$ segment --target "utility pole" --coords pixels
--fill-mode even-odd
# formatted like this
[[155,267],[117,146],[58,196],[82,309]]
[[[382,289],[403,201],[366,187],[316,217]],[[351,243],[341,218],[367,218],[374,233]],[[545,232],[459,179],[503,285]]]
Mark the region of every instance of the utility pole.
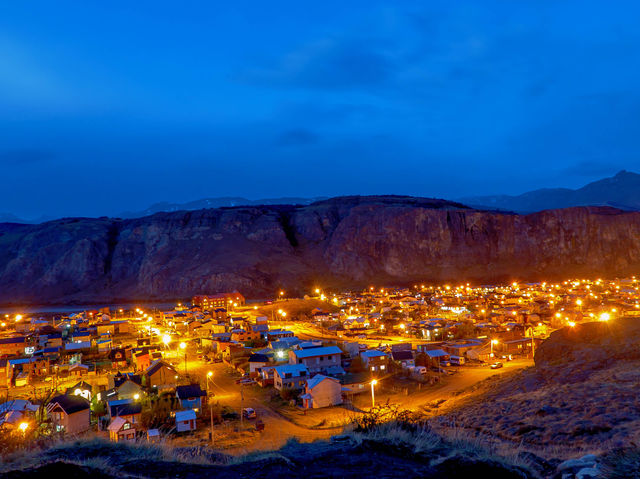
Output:
[[209,402],[210,410],[210,424],[211,444],[213,447],[214,441],[214,433],[213,420],[212,401],[210,398],[208,398]]
[[244,409],[243,405],[244,403],[243,384],[241,384],[240,395],[241,393],[241,429],[243,429],[244,421]]

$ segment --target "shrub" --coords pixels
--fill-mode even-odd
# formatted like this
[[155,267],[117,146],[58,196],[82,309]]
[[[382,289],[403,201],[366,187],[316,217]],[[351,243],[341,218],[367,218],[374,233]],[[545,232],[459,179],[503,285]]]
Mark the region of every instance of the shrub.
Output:
[[295,389],[291,388],[282,388],[280,392],[280,396],[283,400],[288,401],[293,400],[297,400],[297,399],[299,395],[299,391]]
[[388,403],[373,407],[355,418],[355,432],[368,432],[384,424],[390,423],[394,423],[401,428],[413,429],[418,422],[411,411],[402,409],[397,405]]

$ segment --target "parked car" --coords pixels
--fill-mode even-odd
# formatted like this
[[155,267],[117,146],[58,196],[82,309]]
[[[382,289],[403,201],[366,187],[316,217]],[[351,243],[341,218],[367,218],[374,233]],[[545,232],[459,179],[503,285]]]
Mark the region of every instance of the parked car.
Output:
[[245,419],[253,419],[257,418],[257,414],[255,410],[252,408],[244,408],[242,412]]
[[498,369],[503,367],[503,363],[501,362],[494,362],[496,363],[492,363],[490,366],[491,369]]

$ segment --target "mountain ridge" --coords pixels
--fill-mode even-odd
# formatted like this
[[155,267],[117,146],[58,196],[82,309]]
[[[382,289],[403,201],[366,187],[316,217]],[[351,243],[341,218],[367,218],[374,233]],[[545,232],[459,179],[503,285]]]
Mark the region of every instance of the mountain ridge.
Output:
[[557,209],[578,206],[610,206],[631,211],[640,211],[640,174],[622,170],[614,176],[597,180],[577,189],[561,188],[543,188],[534,190],[517,195],[490,195],[459,198],[458,201],[479,209],[495,209],[515,212],[525,214],[550,209]]
[[315,287],[353,288],[373,284],[409,284],[415,281],[503,280],[512,278],[543,279],[582,275],[614,275],[635,274],[640,267],[640,214],[607,207],[584,207],[546,211],[529,215],[476,210],[447,200],[397,196],[367,197],[337,197],[307,205],[266,205],[161,213],[136,219],[67,218],[36,225],[0,224],[0,304],[49,304],[53,302],[99,303],[126,300],[160,300],[187,298],[195,294],[237,289],[249,297],[266,297],[282,287],[292,294],[303,294]]

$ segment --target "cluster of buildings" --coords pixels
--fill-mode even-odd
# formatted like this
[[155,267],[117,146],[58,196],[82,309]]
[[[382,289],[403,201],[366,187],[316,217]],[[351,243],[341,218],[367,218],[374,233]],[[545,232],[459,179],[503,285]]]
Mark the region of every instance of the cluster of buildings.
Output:
[[[180,368],[180,353],[189,350],[202,362],[223,361],[243,374],[245,382],[276,390],[284,397],[295,398],[302,408],[318,408],[339,405],[355,395],[368,392],[373,381],[391,381],[398,376],[418,382],[434,382],[441,373],[470,361],[486,362],[503,355],[532,355],[538,344],[554,329],[574,326],[585,321],[610,321],[620,316],[640,316],[640,286],[635,277],[617,280],[571,280],[560,283],[533,283],[496,286],[444,285],[394,289],[372,288],[363,291],[316,295],[327,304],[302,318],[286,317],[286,301],[277,315],[260,316],[257,306],[249,307],[239,292],[194,296],[189,306],[180,305],[169,311],[103,310],[41,317],[12,314],[0,318],[0,391],[6,393],[0,408],[0,428],[20,428],[44,413],[53,430],[76,434],[95,425],[115,441],[134,438],[144,432],[151,440],[159,434],[156,428],[142,428],[141,415],[152,399],[169,398],[168,419],[179,432],[193,430],[206,405],[207,393]],[[36,391],[52,391],[46,404],[38,403]]]

